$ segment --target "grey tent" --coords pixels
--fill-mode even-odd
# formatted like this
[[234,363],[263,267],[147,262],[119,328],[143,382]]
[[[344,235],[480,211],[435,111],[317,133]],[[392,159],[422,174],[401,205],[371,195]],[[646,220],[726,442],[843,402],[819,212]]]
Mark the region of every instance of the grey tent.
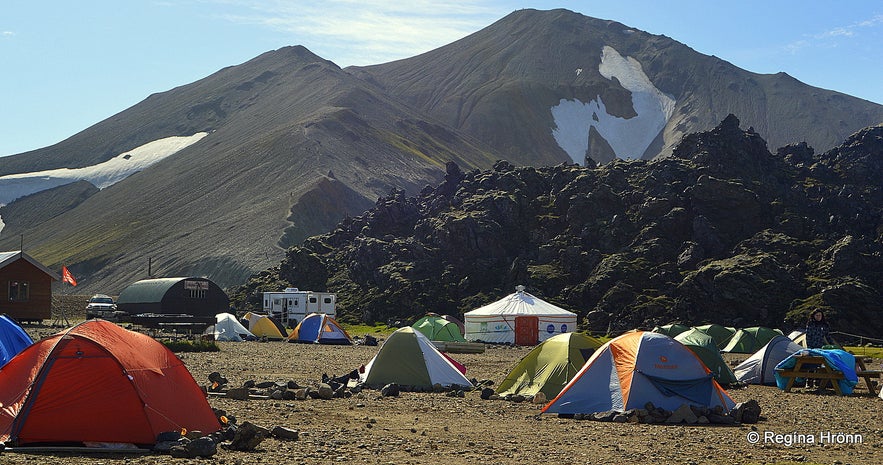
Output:
[[794,353],[804,348],[786,336],[778,335],[773,338],[764,346],[735,368],[734,372],[738,381],[750,384],[775,384],[774,369],[778,363],[787,358]]

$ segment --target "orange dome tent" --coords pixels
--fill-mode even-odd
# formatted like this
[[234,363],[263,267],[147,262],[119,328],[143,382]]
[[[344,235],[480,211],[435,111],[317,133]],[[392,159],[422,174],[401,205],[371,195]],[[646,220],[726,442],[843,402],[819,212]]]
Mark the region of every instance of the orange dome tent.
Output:
[[207,433],[219,431],[220,424],[208,403],[205,395],[183,363],[166,347],[148,336],[127,330],[104,320],[88,320],[67,330],[41,340],[28,347],[6,364],[0,372],[0,440],[11,446],[23,446],[28,444],[127,443],[143,446],[154,446],[159,433],[168,431],[197,430]]

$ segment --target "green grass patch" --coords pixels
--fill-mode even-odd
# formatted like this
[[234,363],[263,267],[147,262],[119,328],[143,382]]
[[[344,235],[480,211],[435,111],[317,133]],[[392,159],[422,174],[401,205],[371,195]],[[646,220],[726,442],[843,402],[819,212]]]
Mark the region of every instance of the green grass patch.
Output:
[[843,349],[857,356],[869,357],[877,359],[883,359],[883,348],[879,347],[857,346],[847,346]]
[[388,326],[384,324],[378,324],[374,325],[362,324],[357,325],[349,324],[341,324],[341,325],[351,337],[363,337],[366,335],[370,335],[376,338],[379,337],[387,337],[394,332],[397,328]]
[[198,340],[189,340],[163,341],[162,343],[173,352],[179,353],[180,352],[217,352],[221,350],[214,340],[196,339]]

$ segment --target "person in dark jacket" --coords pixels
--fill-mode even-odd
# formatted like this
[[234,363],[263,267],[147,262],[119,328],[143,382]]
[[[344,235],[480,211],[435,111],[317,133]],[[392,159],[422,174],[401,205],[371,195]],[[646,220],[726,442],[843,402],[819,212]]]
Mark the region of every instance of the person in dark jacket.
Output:
[[822,310],[816,309],[810,313],[806,328],[806,340],[807,348],[817,349],[829,344],[833,345],[835,344],[830,334],[830,326],[826,319]]
[[[835,344],[830,334],[830,326],[821,310],[815,309],[810,314],[807,322],[805,335],[807,348],[814,349],[819,349],[828,344]],[[817,387],[821,385],[821,380],[815,379],[807,379],[807,387]]]

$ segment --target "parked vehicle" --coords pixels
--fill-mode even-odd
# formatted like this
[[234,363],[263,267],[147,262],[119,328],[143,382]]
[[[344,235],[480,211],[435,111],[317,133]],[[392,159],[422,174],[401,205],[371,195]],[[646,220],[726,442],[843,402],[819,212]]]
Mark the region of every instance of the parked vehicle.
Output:
[[263,311],[268,315],[277,319],[283,326],[293,328],[307,315],[311,313],[323,313],[336,318],[336,295],[332,293],[301,290],[297,288],[287,288],[282,292],[263,292]]
[[126,313],[117,310],[117,306],[112,297],[102,294],[96,294],[91,297],[88,302],[86,308],[86,319],[102,318],[113,322],[119,315]]

